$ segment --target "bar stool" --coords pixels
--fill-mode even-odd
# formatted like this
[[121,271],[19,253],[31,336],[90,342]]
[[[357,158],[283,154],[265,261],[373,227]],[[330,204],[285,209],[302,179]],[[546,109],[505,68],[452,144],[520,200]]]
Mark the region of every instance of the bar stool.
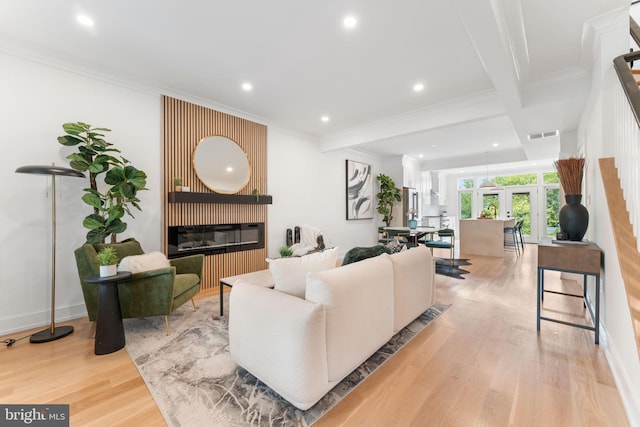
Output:
[[[523,221],[519,219],[514,226],[510,227],[504,227],[504,232],[505,236],[504,243],[505,248],[509,247],[513,247],[519,257],[520,253],[520,249],[521,243],[519,240],[520,231],[518,229],[522,227]],[[508,240],[511,239],[511,241]]]

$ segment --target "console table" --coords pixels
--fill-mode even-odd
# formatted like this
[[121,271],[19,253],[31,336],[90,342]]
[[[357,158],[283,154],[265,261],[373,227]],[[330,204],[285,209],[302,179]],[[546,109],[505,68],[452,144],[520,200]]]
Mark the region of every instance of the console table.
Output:
[[116,275],[103,277],[99,276],[92,276],[84,279],[85,283],[98,284],[99,290],[98,306],[96,324],[94,354],[101,355],[112,353],[119,350],[125,346],[125,337],[120,305],[118,289],[118,283],[128,280],[133,273],[126,271],[120,271]]
[[[594,331],[595,335],[595,344],[599,344],[600,293],[600,279],[602,252],[600,248],[591,242],[587,244],[571,243],[553,243],[550,239],[540,241],[538,245],[537,294],[537,330],[540,331],[540,321],[545,320]],[[547,317],[541,315],[541,306],[544,300],[545,292],[573,297],[582,298],[584,305],[589,311],[594,326],[569,322]],[[544,270],[550,270],[580,274],[583,274],[583,295],[572,294],[544,289]],[[587,279],[588,275],[595,277],[595,309],[589,303],[587,296]]]

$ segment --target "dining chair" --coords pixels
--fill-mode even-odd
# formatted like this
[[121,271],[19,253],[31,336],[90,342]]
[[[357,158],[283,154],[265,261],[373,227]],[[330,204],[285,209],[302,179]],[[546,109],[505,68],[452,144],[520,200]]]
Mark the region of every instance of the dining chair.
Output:
[[437,233],[439,238],[438,240],[426,240],[426,246],[430,248],[433,253],[433,248],[448,249],[450,250],[450,267],[453,267],[454,263],[454,254],[455,238],[455,234],[454,230],[449,228],[439,230]]

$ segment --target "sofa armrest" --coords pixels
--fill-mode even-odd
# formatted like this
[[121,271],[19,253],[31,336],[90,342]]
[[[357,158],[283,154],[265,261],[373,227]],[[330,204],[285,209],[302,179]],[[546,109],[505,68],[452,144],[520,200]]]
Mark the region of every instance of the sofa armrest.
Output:
[[171,265],[175,267],[177,274],[196,274],[202,280],[203,267],[204,261],[204,254],[196,254],[178,258],[170,259]]
[[229,342],[232,359],[301,410],[307,409],[319,400],[329,389],[328,384],[325,333],[325,314],[322,306],[275,290],[240,282],[233,286],[230,297],[229,320]]

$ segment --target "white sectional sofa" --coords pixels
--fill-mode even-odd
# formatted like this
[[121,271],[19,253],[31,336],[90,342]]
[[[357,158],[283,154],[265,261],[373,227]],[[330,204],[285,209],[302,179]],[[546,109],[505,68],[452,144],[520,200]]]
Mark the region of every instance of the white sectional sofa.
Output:
[[367,359],[396,333],[430,307],[434,301],[434,262],[429,250],[422,246],[391,255],[385,254],[347,265],[322,271],[311,272],[306,275],[305,299],[272,289],[264,288],[240,281],[233,286],[230,297],[229,330],[230,352],[235,362],[247,370],[295,406],[303,410],[310,408],[345,377]]

